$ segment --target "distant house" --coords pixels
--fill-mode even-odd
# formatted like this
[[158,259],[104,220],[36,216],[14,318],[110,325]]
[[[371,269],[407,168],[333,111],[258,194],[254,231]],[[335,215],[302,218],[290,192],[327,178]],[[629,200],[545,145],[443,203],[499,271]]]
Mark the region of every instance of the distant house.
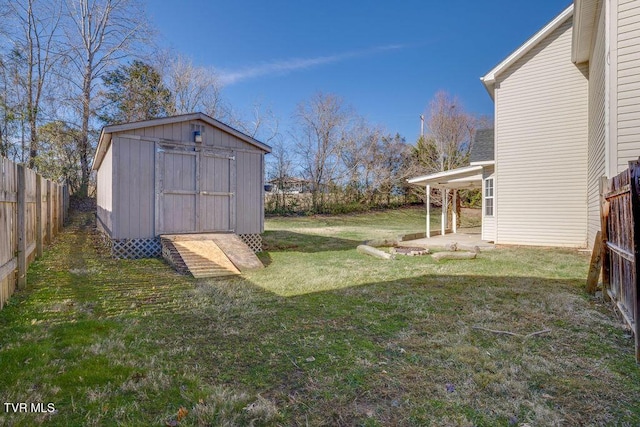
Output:
[[296,194],[308,192],[311,187],[310,181],[301,178],[293,177],[284,177],[270,180],[268,183],[271,187],[271,193],[288,194]]
[[254,249],[258,249],[264,226],[263,188],[264,184],[264,155],[271,151],[270,147],[202,113],[189,114],[103,127],[92,168],[97,172],[97,213],[98,227],[110,241],[114,255],[129,258],[159,256],[161,249],[159,236],[166,234],[224,232],[237,234]]
[[640,154],[640,7],[634,2],[619,0],[577,0],[570,6],[494,68],[481,79],[495,105],[494,159],[492,165],[478,165],[447,172],[442,177],[428,176],[412,178],[410,183],[438,188],[459,188],[475,176],[474,185],[481,185],[483,193],[483,239],[501,244],[548,245],[554,246],[585,247],[591,244],[600,227],[599,206],[599,181],[602,176],[611,177],[625,169],[629,160],[637,159]]

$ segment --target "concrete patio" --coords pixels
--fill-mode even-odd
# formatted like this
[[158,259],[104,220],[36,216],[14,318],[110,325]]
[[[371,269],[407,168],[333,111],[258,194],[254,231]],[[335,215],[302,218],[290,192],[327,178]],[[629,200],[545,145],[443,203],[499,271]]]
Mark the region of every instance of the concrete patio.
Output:
[[459,248],[463,250],[472,248],[477,245],[481,251],[495,249],[495,245],[487,241],[481,239],[481,227],[475,227],[473,228],[459,228],[456,233],[447,233],[443,235],[438,235],[427,238],[422,238],[410,240],[406,240],[399,243],[400,246],[415,246],[433,249],[443,249],[448,245],[454,242],[458,244]]

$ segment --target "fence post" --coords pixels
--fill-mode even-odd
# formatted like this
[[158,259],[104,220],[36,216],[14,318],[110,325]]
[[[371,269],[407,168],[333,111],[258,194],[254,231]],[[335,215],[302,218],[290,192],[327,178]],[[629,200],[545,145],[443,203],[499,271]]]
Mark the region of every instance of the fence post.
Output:
[[603,254],[601,231],[598,231],[594,240],[594,242],[586,284],[586,292],[592,295],[596,293],[599,278],[600,278],[602,267],[602,252]]
[[26,170],[24,165],[18,165],[17,172],[17,182],[18,186],[17,191],[17,221],[18,231],[17,235],[18,239],[18,252],[17,256],[18,270],[18,288],[23,290],[26,285],[27,259],[27,241],[26,218],[27,213],[26,192]]
[[47,211],[47,231],[49,238],[49,243],[53,242],[54,229],[53,216],[53,186],[51,181],[47,179],[47,192],[48,196]]
[[63,188],[64,199],[64,203],[63,212],[64,222],[67,222],[68,218],[69,202],[69,189],[68,184],[65,184]]
[[53,195],[53,215],[52,219],[54,227],[54,234],[57,235],[59,234],[59,223],[58,218],[59,206],[58,208],[59,196],[58,187],[55,181],[52,185]]
[[58,212],[59,210],[58,217],[58,235],[62,230],[64,221],[63,216],[63,194],[62,187],[60,184],[56,184],[57,188],[58,200]]
[[604,175],[600,180],[600,196],[601,202],[600,206],[601,224],[602,254],[602,276],[603,280],[602,289],[603,298],[606,302],[610,300],[609,294],[610,284],[610,267],[609,250],[607,245],[608,239],[609,204],[604,195],[609,191],[609,179]]
[[58,183],[60,201],[59,202],[60,211],[59,218],[59,232],[63,231],[64,225],[64,189],[63,185],[59,184]]
[[59,234],[61,229],[61,199],[60,195],[61,195],[60,187],[56,182],[55,186],[56,196],[56,205],[55,207],[57,214],[55,217],[56,219],[56,234]]
[[36,176],[36,253],[38,258],[42,257],[43,253],[43,242],[42,219],[42,177],[39,173]]
[[640,190],[640,183],[638,182],[640,178],[640,161],[637,160],[629,162],[630,185],[631,199],[631,211],[633,235],[633,252],[634,250],[633,276],[635,283],[633,284],[634,294],[634,321],[635,329],[634,333],[636,356],[636,362],[640,364],[640,291],[639,287],[640,283]]
[[62,185],[58,184],[58,190],[59,200],[58,204],[59,208],[59,216],[58,214],[59,226],[58,230],[59,234],[62,231],[64,223],[64,198],[63,189]]

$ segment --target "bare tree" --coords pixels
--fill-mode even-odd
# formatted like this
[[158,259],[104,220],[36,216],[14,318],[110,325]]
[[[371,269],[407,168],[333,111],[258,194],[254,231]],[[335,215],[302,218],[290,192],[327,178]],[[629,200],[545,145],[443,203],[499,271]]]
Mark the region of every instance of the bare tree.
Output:
[[171,91],[174,97],[175,109],[175,114],[184,114],[201,111],[216,119],[224,120],[226,116],[226,110],[221,93],[221,86],[214,71],[203,67],[195,66],[190,59],[180,54],[175,55],[166,53],[158,59],[161,63],[159,67],[163,72],[166,85]]
[[23,120],[22,124],[27,126],[29,131],[28,144],[28,165],[33,169],[38,152],[38,138],[37,133],[38,125],[41,115],[41,103],[46,83],[53,66],[61,53],[54,50],[59,34],[58,29],[60,24],[62,5],[60,1],[17,0],[7,4],[7,9],[3,14],[15,21],[16,25],[12,40],[11,53],[10,57],[14,63],[14,83],[22,90],[24,102],[21,116]]
[[159,67],[162,71],[167,88],[173,93],[175,107],[174,114],[185,114],[200,111],[218,120],[222,121],[252,137],[268,143],[279,135],[279,121],[271,109],[258,101],[254,103],[249,118],[231,108],[225,100],[222,94],[222,87],[214,70],[194,65],[190,59],[182,55],[176,55],[165,53],[156,58]]
[[360,202],[365,195],[371,193],[370,183],[373,181],[372,177],[377,173],[376,169],[381,165],[373,164],[374,152],[383,132],[381,128],[372,126],[362,118],[358,118],[353,126],[348,129],[348,132],[344,132],[341,142],[339,152],[343,167],[339,175],[346,184],[345,190],[347,198],[353,202]]
[[384,197],[384,202],[388,206],[391,202],[391,198],[394,194],[399,195],[404,193],[406,188],[406,179],[412,176],[412,171],[409,166],[411,161],[411,148],[398,133],[394,136],[387,134],[379,137],[373,146],[366,165],[366,187],[368,190],[367,196],[370,204],[380,203],[380,200],[375,201],[377,197]]
[[23,108],[20,99],[20,95],[16,89],[20,87],[16,82],[21,74],[15,61],[12,61],[10,55],[0,57],[0,113],[2,116],[0,126],[0,156],[9,157],[16,155],[12,142],[12,138],[16,133],[16,129],[22,121],[23,122],[22,114]]
[[226,119],[231,126],[236,128],[240,131],[267,144],[276,139],[281,137],[280,132],[280,122],[270,106],[264,107],[260,101],[255,101],[251,110],[251,116],[248,118],[231,109],[227,110],[227,114]]
[[[443,91],[438,91],[430,102],[426,121],[429,132],[426,136],[420,138],[414,151],[415,169],[418,173],[436,173],[460,167],[467,165],[474,136],[477,129],[484,126],[487,118],[478,118],[466,112],[459,99]],[[456,211],[460,211],[460,206],[456,206]]]
[[286,197],[285,184],[287,179],[291,178],[293,171],[293,163],[290,150],[283,144],[281,140],[278,140],[273,146],[271,154],[267,165],[269,169],[267,173],[270,181],[275,183],[277,187],[277,191],[275,193],[275,210],[279,211],[287,208],[286,201]]
[[90,158],[92,154],[92,146],[89,139],[94,97],[100,77],[119,61],[133,53],[133,48],[138,44],[148,42],[150,35],[147,16],[142,12],[142,3],[136,0],[66,0],[66,9],[70,23],[65,31],[68,52],[67,61],[70,67],[68,76],[78,95],[81,136],[77,147],[81,165],[81,183],[79,192],[82,196],[87,194],[90,175]]
[[335,95],[318,93],[309,100],[298,105],[294,118],[299,128],[294,136],[297,154],[300,156],[302,169],[305,176],[311,183],[312,203],[315,211],[320,211],[325,205],[325,194],[328,187],[337,177],[339,169],[342,165],[340,155],[346,132],[353,116],[351,109],[345,106],[342,100]]
[[422,158],[424,165],[429,172],[439,172],[462,166],[466,164],[475,132],[475,121],[474,117],[465,112],[460,100],[456,97],[452,97],[444,91],[438,91],[430,103],[426,122],[429,133],[423,142],[432,146],[424,153],[429,155]]

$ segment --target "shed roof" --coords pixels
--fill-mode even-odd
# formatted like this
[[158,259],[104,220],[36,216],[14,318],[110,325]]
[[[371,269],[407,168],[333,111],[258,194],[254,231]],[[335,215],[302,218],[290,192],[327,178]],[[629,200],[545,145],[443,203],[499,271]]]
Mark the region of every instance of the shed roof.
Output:
[[516,62],[528,53],[549,35],[573,16],[573,3],[571,5],[517,49],[484,76],[480,78],[482,82],[492,98],[494,97],[494,90],[497,77],[504,72]]
[[494,160],[494,128],[484,129],[477,130],[474,139],[470,154],[470,163],[486,162]]
[[173,116],[128,123],[105,126],[102,130],[92,167],[93,171],[98,169],[111,142],[111,136],[113,133],[133,130],[143,128],[171,124],[188,121],[200,120],[212,126],[222,130],[259,149],[266,153],[271,153],[271,147],[241,132],[236,129],[205,114],[200,112]]

